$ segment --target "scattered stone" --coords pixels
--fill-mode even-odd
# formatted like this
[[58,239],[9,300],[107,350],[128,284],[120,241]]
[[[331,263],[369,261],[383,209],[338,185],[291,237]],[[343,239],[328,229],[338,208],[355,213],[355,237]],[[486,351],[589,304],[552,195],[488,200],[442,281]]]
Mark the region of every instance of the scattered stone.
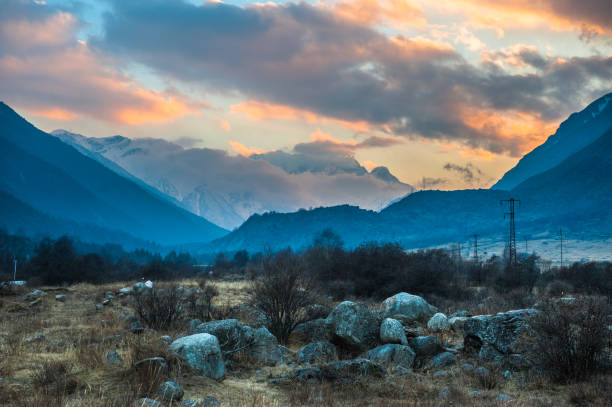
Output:
[[209,395],[201,401],[201,406],[204,407],[220,407],[221,405],[221,403],[214,397]]
[[191,335],[177,339],[170,345],[170,349],[184,359],[188,365],[200,374],[215,379],[221,379],[224,375],[224,365],[221,351],[218,340],[215,336],[205,333]]
[[405,368],[412,368],[415,360],[415,352],[408,346],[396,344],[386,344],[368,351],[364,356],[368,359],[372,361],[388,368],[396,366],[401,366]]
[[313,341],[331,341],[333,337],[330,324],[329,326],[326,319],[320,318],[299,324],[293,332],[305,334],[304,335],[308,338]]
[[507,379],[511,377],[512,375],[511,371],[510,370],[506,370],[503,375],[505,379],[506,378]]
[[432,376],[435,378],[447,377],[447,372],[444,370],[438,370],[434,372]]
[[497,359],[501,356],[514,353],[518,353],[518,340],[521,331],[524,327],[529,317],[537,311],[533,309],[521,309],[493,315],[484,315],[472,317],[466,320],[463,327],[464,343],[466,349],[473,349],[477,351],[482,359],[488,360],[493,359]]
[[474,398],[482,397],[485,393],[484,391],[476,390],[472,390],[467,392],[468,396]]
[[455,364],[457,359],[455,355],[449,352],[444,352],[435,356],[429,361],[429,365],[434,368],[440,368],[449,366]]
[[57,294],[55,297],[56,301],[63,302],[65,302],[67,298],[66,295],[61,294]]
[[100,311],[104,309],[104,305],[103,304],[99,304],[99,303],[95,305],[96,310]]
[[41,333],[37,333],[32,336],[26,338],[25,341],[27,343],[38,342],[43,340],[44,339],[44,335]]
[[349,379],[351,380],[359,376],[364,377],[368,376],[373,377],[382,377],[386,373],[385,368],[367,359],[354,359],[345,361],[333,362],[328,364],[297,369],[288,373],[288,377],[296,381],[306,383],[313,383],[320,382],[325,380],[330,381],[337,381]]
[[408,341],[402,325],[398,320],[390,318],[385,318],[381,324],[380,329],[380,340],[384,343],[408,345]]
[[119,355],[117,350],[111,350],[105,353],[105,358],[109,364],[121,364],[122,360]]
[[313,304],[306,307],[305,312],[306,317],[308,321],[323,318],[324,319],[330,314],[332,310],[328,307],[318,304]]
[[225,320],[217,320],[199,324],[194,330],[195,333],[208,333],[217,337],[219,341],[222,350],[234,350],[248,346],[253,340],[255,331],[249,326],[244,326],[236,319],[227,319]]
[[474,370],[474,366],[472,364],[468,363],[463,363],[462,366],[462,370],[465,372],[470,372]]
[[26,301],[33,301],[38,299],[46,295],[47,294],[43,291],[38,289],[35,289],[29,293],[25,296]]
[[378,339],[380,322],[377,315],[366,307],[364,305],[349,301],[344,301],[335,308],[326,319],[326,323],[330,326],[333,337],[332,342],[362,351],[366,350],[375,344]]
[[133,403],[133,407],[163,407],[161,403],[155,400],[147,398],[141,398]]
[[138,295],[143,293],[147,291],[152,288],[152,283],[150,288],[142,282],[138,282],[133,285],[133,293]]
[[397,365],[392,368],[391,369],[391,374],[398,376],[409,376],[414,375],[414,373],[411,369],[398,365]]
[[495,399],[495,400],[500,402],[504,402],[512,400],[512,397],[504,394],[502,393],[503,394],[499,394]]
[[462,332],[464,324],[468,317],[451,317],[449,320],[450,327],[452,331],[458,332]]
[[133,290],[133,288],[131,287],[124,287],[119,290],[119,296],[123,296],[132,294]]
[[489,377],[490,373],[488,369],[482,366],[477,368],[474,371],[474,375],[480,377],[484,378]]
[[317,342],[304,345],[297,353],[297,362],[300,364],[316,364],[327,363],[333,361],[337,361],[338,357],[336,349],[334,345],[328,342]]
[[158,393],[163,400],[168,402],[177,401],[181,400],[184,394],[182,389],[176,382],[172,381],[167,381],[160,384]]
[[160,337],[160,340],[164,345],[169,346],[172,342],[172,337],[168,335],[164,335]]
[[444,332],[450,330],[450,324],[447,317],[442,313],[439,312],[434,315],[430,319],[427,324],[428,329],[435,332]]
[[380,308],[383,317],[386,318],[390,317],[396,319],[405,324],[420,320],[425,320],[437,312],[437,309],[428,303],[421,297],[402,292],[386,299],[382,304]]
[[103,306],[107,306],[111,304],[111,299],[105,299],[102,303]]
[[256,361],[269,365],[275,365],[280,363],[282,359],[281,353],[278,347],[278,342],[276,337],[269,332],[266,328],[262,327],[254,331],[253,338],[249,348],[249,352]]
[[465,310],[461,310],[453,313],[449,316],[449,320],[450,318],[461,317],[470,317],[472,316],[469,312]]
[[443,348],[438,338],[434,336],[420,336],[415,338],[410,338],[408,341],[411,348],[415,351],[418,358],[427,359],[425,358],[431,357],[443,351]]

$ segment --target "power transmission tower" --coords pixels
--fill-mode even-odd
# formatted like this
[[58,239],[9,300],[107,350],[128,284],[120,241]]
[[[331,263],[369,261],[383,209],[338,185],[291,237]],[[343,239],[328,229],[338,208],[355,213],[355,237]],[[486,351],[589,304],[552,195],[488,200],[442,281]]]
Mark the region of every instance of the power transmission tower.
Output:
[[476,234],[474,234],[474,249],[473,258],[475,262],[478,262],[478,235]]
[[518,203],[520,207],[520,200],[516,200],[513,198],[506,200],[500,200],[500,205],[503,205],[504,202],[508,202],[509,208],[509,212],[504,212],[504,220],[508,214],[510,219],[509,226],[508,247],[509,251],[509,260],[508,258],[510,264],[516,265],[517,261],[516,245],[515,222],[515,203],[519,202]]

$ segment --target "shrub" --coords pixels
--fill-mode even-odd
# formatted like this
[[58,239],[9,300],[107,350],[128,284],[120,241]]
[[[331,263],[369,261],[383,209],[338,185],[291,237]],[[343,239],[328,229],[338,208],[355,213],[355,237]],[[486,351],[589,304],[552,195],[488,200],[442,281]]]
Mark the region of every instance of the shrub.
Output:
[[132,301],[135,314],[139,321],[150,328],[157,329],[168,329],[176,326],[183,314],[182,300],[181,299],[182,295],[176,286],[172,285],[162,288],[156,288],[148,289],[139,294],[133,295]]
[[582,381],[597,371],[600,360],[604,357],[609,335],[606,324],[606,320],[609,310],[609,305],[602,299],[594,298],[562,300],[556,299],[548,300],[540,307],[540,311],[530,320],[528,333],[530,348],[530,358],[537,368],[557,382],[563,382]]
[[78,382],[72,372],[72,366],[68,363],[64,361],[46,361],[32,371],[31,377],[33,384],[45,395],[53,397],[56,401],[58,405],[63,405],[63,401],[66,395],[74,393],[78,387]]
[[217,288],[206,280],[202,280],[199,285],[200,286],[199,291],[193,290],[184,298],[184,308],[186,315],[191,318],[197,318],[206,321],[214,320],[214,308],[212,303],[214,298],[219,294]]
[[251,298],[253,306],[265,314],[267,321],[267,327],[278,339],[282,344],[286,343],[291,333],[297,325],[305,320],[305,308],[312,303],[313,295],[313,287],[312,280],[305,275],[300,257],[289,250],[285,250],[275,255],[270,255],[265,258],[263,264],[262,276],[252,284]]

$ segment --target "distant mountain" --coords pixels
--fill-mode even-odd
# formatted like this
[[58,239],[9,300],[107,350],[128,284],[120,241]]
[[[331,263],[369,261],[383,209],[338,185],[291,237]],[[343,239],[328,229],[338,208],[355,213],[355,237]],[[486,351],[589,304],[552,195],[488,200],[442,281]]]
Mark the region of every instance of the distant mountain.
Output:
[[377,213],[346,206],[318,209],[287,214],[268,214],[252,217],[241,227],[210,245],[202,248],[202,252],[213,249],[231,251],[245,249],[256,251],[266,248],[279,249],[289,246],[299,250],[311,243],[315,235],[329,227],[340,235],[349,248],[368,241],[396,242],[407,248],[435,246],[469,239],[474,233],[483,238],[505,240],[507,223],[503,215],[508,209],[501,201],[511,197],[521,200],[517,208],[517,228],[522,235],[552,235],[562,228],[576,239],[591,240],[611,237],[612,223],[612,130],[609,130],[585,147],[576,151],[551,168],[527,179],[509,191],[494,189],[447,191],[421,191],[413,193]]
[[545,171],[555,166],[571,155],[590,144],[612,127],[612,92],[593,102],[580,112],[574,113],[560,125],[557,131],[552,135],[545,142],[523,157],[516,166],[507,172],[497,183],[493,185],[491,189],[499,189],[510,190],[529,178]]
[[[115,172],[56,138],[35,128],[4,103],[0,103],[0,190],[39,212],[51,217],[123,232],[140,239],[166,244],[176,244],[207,241],[224,235],[226,231],[204,219],[178,207],[158,194]],[[10,227],[12,220],[4,211],[0,216],[0,223]]]
[[400,182],[383,166],[369,174],[353,157],[336,155],[318,156],[311,154],[292,154],[279,151],[261,156],[230,156],[222,150],[192,148],[188,149],[162,139],[131,139],[119,136],[100,138],[90,138],[60,130],[51,133],[113,170],[124,175],[128,173],[160,192],[168,195],[186,209],[229,229],[239,226],[253,214],[269,212],[291,212],[304,208],[339,205],[347,203],[367,209],[380,210],[391,202],[413,191],[411,186]]

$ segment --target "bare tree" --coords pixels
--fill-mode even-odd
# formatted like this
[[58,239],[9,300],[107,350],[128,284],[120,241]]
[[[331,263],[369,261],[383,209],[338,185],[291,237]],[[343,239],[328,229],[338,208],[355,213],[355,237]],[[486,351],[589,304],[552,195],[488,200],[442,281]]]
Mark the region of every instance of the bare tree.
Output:
[[261,276],[255,280],[252,286],[251,300],[254,307],[264,313],[267,320],[267,328],[276,336],[280,343],[286,343],[291,333],[297,325],[305,320],[305,308],[313,302],[313,280],[305,274],[301,257],[286,249],[274,255],[267,255],[263,262]]

